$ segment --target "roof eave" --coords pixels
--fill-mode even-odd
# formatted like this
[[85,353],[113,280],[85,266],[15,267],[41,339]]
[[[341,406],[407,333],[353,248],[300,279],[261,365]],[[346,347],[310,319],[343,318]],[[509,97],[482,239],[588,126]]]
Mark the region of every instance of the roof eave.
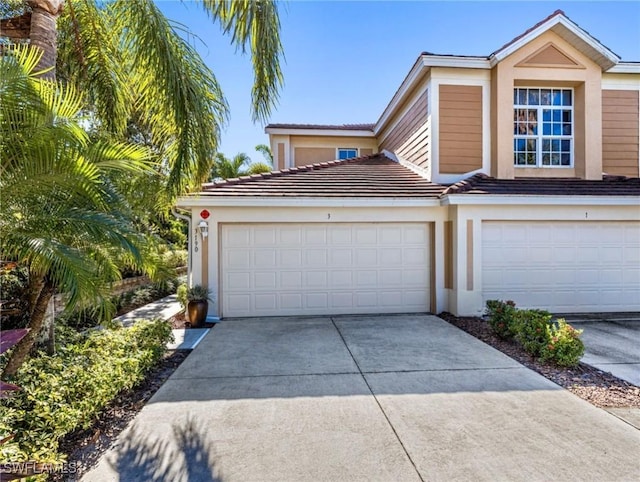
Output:
[[374,132],[370,130],[332,129],[302,128],[304,127],[296,128],[272,128],[268,127],[264,129],[266,133],[272,135],[309,135],[326,136],[349,137],[375,137]]
[[[333,198],[321,197],[287,196],[263,196],[257,195],[235,196],[213,195],[205,191],[194,195],[179,197],[176,204],[179,208],[221,207],[345,207],[440,207],[440,199],[433,197],[340,197]],[[291,202],[295,198],[295,205]]]
[[441,199],[442,206],[453,205],[503,205],[507,204],[516,205],[563,205],[567,206],[576,205],[603,206],[638,206],[638,196],[617,196],[613,195],[609,196],[585,195],[526,195],[504,194],[462,194],[446,194]]

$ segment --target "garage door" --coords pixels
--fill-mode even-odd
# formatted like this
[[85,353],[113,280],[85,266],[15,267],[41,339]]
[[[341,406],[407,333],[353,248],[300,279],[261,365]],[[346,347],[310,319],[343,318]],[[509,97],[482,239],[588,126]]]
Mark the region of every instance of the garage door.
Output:
[[482,226],[482,281],[484,299],[513,299],[519,306],[545,308],[555,312],[624,311],[640,311],[640,222],[484,222]]
[[429,310],[430,253],[429,240],[429,228],[427,224],[358,223],[354,224],[285,224],[223,225],[221,257],[221,310],[224,317],[323,314],[380,313],[423,312]]

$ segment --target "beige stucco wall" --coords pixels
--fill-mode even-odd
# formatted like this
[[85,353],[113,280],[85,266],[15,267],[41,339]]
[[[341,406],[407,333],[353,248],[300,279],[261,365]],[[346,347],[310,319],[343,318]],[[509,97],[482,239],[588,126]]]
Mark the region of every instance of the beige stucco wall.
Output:
[[369,149],[372,154],[378,152],[377,142],[375,137],[337,136],[298,136],[291,135],[289,139],[290,144],[291,160],[293,166],[300,166],[320,162],[335,160],[337,156],[337,148],[345,148]]
[[[491,174],[499,178],[561,176],[574,176],[586,179],[602,179],[602,115],[601,92],[602,72],[600,67],[553,32],[547,31],[500,62],[492,71],[491,128],[492,156],[493,162]],[[574,165],[573,169],[559,168],[515,168],[513,164],[513,88],[517,85],[535,87],[573,87],[575,92],[574,105]],[[544,66],[540,65],[537,60],[545,57],[545,52],[551,44],[575,62],[571,64],[555,63]],[[530,58],[535,58],[537,63],[531,63]],[[537,51],[544,55],[536,55]]]

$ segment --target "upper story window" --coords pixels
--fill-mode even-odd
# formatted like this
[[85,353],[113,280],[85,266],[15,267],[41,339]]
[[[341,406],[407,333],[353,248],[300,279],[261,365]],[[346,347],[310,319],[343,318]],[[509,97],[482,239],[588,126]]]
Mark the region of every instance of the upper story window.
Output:
[[356,148],[338,148],[337,153],[337,159],[341,160],[346,159],[355,158],[353,157],[358,157],[358,149]]
[[514,88],[514,166],[519,167],[573,167],[573,134],[574,130],[573,99],[573,89]]

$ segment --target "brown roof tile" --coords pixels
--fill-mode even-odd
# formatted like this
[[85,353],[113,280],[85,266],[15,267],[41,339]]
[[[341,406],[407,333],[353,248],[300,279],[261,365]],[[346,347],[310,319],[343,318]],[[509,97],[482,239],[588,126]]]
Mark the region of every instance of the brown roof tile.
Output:
[[356,198],[360,197],[373,198],[430,198],[437,199],[446,187],[432,183],[410,170],[382,155],[378,154],[372,156],[320,163],[218,182],[203,185],[201,194],[208,196],[257,196],[280,197],[343,197]]
[[481,174],[477,174],[469,178],[448,187],[443,194],[506,195],[567,196],[640,196],[640,178],[629,178],[622,176],[605,176],[603,180],[586,180],[571,178],[555,178],[551,179],[535,178],[497,179]]
[[336,125],[314,124],[307,124],[275,123],[273,124],[268,124],[266,128],[300,129],[316,129],[339,130],[366,130],[373,131],[375,124],[370,123],[360,124],[346,124]]

